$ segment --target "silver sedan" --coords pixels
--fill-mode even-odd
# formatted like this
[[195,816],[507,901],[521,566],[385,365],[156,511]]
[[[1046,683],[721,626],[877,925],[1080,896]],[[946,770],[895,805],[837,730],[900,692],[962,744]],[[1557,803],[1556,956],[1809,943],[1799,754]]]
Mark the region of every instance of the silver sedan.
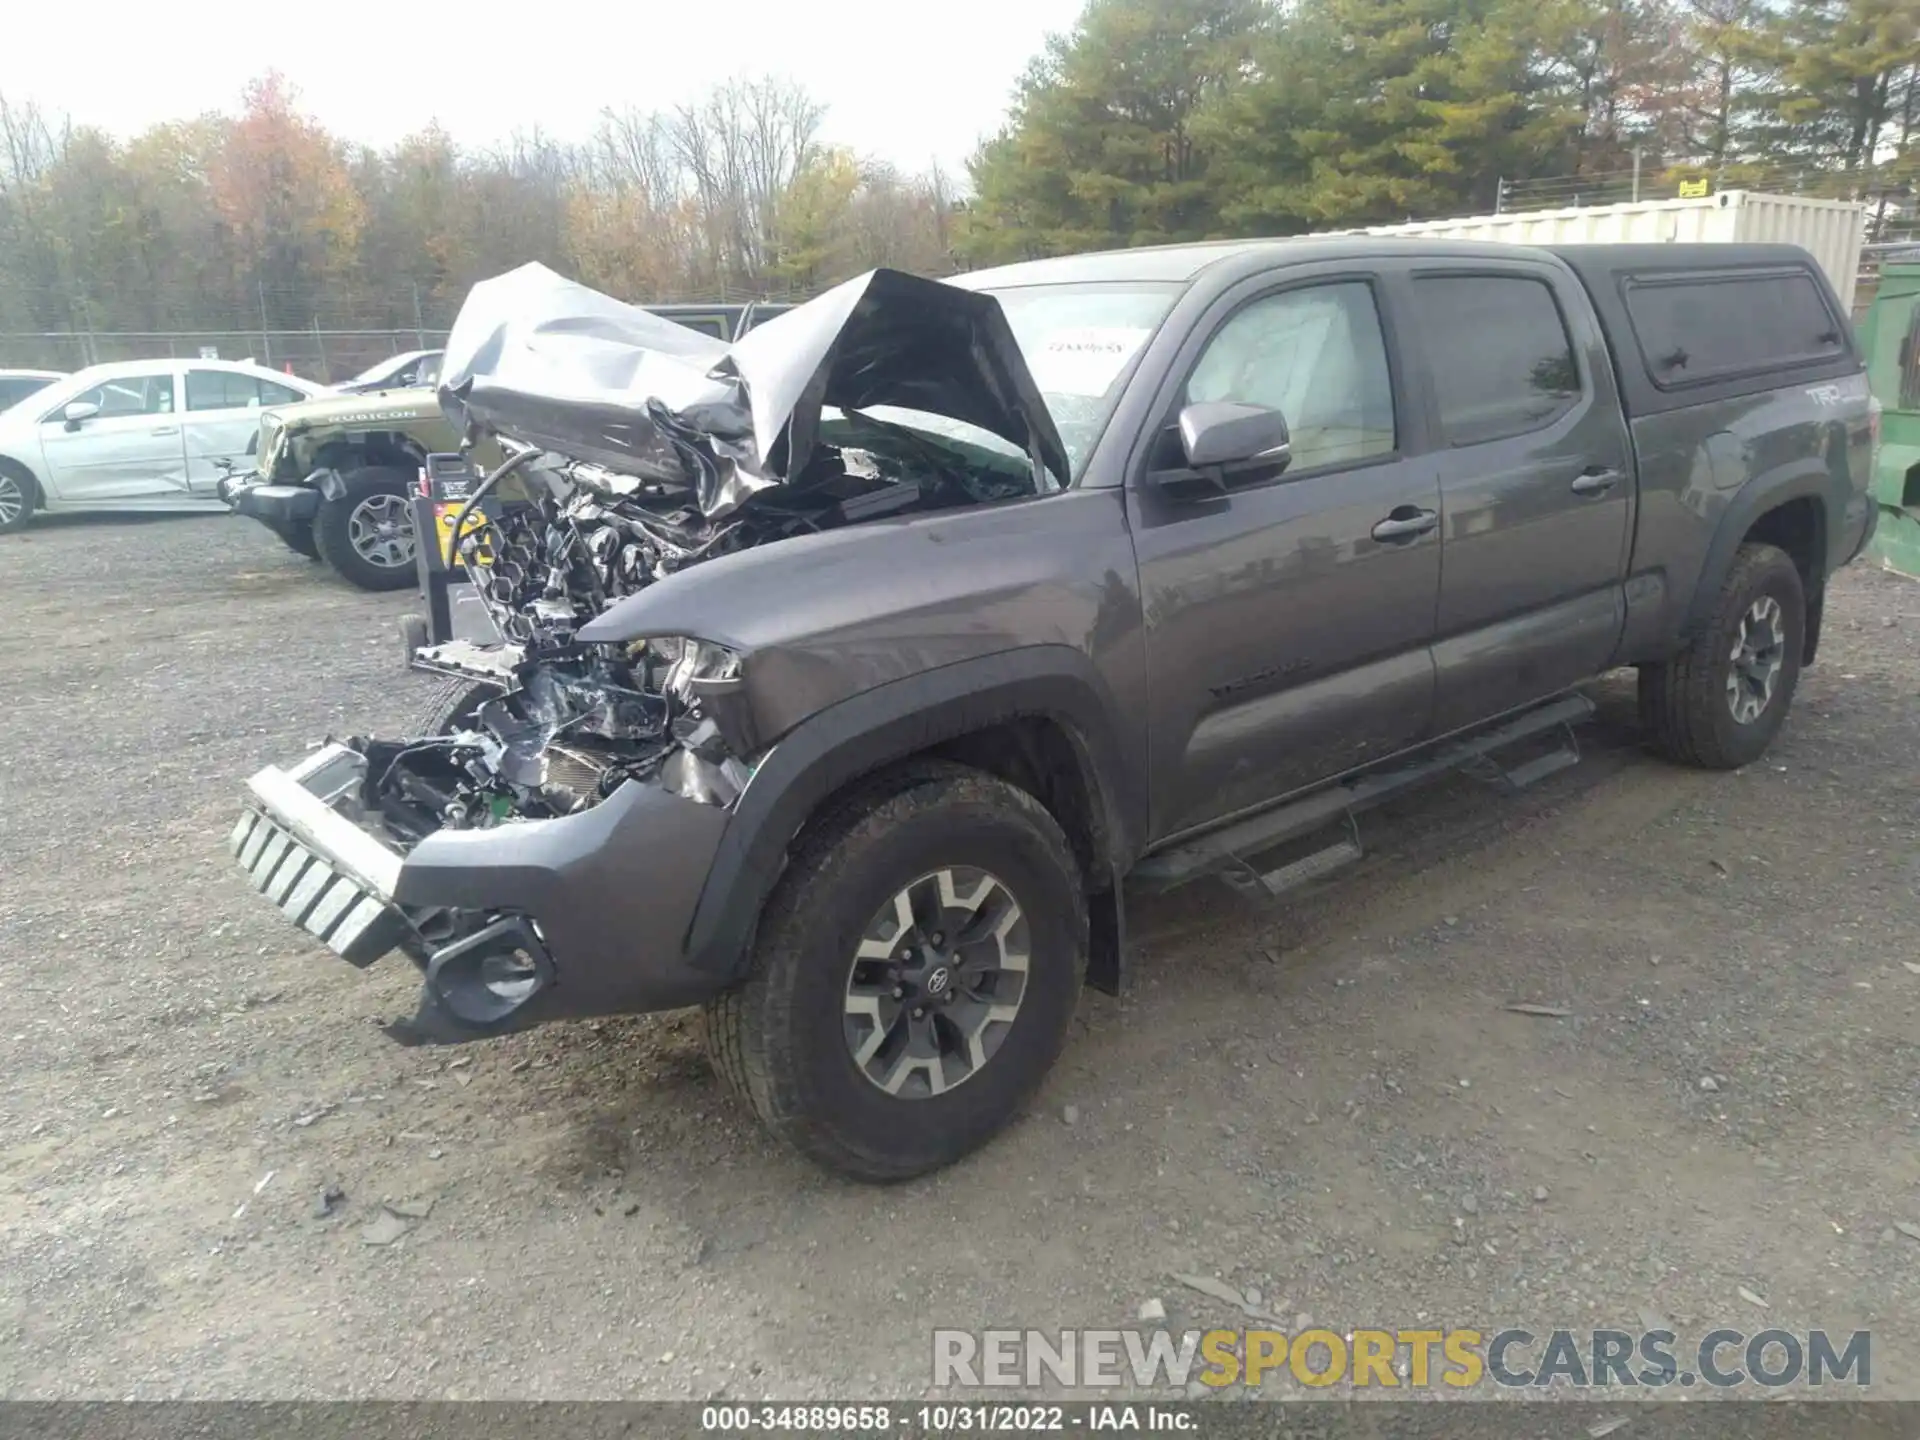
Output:
[[35,512],[218,510],[221,506],[215,487],[229,465],[242,461],[264,408],[297,402],[324,392],[317,383],[245,362],[160,360],[97,365],[57,380],[0,413],[0,534],[24,527]]

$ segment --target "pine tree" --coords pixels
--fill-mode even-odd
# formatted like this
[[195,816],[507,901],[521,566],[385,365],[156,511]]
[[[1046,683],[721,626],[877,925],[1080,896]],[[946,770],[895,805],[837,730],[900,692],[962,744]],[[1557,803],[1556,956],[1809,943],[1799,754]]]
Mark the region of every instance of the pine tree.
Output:
[[1571,170],[1580,119],[1551,66],[1578,13],[1570,0],[1307,0],[1255,50],[1252,78],[1221,102],[1213,119],[1221,148],[1231,154],[1225,215],[1241,225],[1288,230],[1493,208],[1500,178]]
[[1022,79],[1006,127],[982,147],[970,166],[977,200],[959,244],[971,259],[1003,258],[1213,235],[1220,225],[1209,174],[1214,155],[1193,128],[1199,111],[1240,72],[1253,37],[1272,16],[1267,0],[1091,0],[1071,34],[1053,37]]
[[1920,5],[1913,0],[1786,0],[1755,36],[1751,51],[1772,73],[1759,100],[1764,114],[1762,140],[1770,159],[1791,159],[1838,170],[1849,178],[1883,160],[1882,145],[1899,140],[1907,85],[1920,55]]

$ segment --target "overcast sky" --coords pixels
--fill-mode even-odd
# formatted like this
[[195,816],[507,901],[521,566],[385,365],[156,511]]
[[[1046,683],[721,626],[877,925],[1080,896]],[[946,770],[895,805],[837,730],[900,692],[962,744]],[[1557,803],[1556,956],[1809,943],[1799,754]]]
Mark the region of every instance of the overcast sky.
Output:
[[437,119],[462,145],[485,146],[534,125],[559,139],[585,138],[603,107],[659,108],[693,98],[717,79],[773,73],[798,81],[827,106],[825,137],[918,171],[936,159],[956,173],[979,139],[996,126],[1016,78],[1048,32],[1070,28],[1083,0],[709,0],[475,0],[410,0],[184,6],[97,0],[78,6],[0,0],[0,96],[28,100],[123,136],[156,122],[216,109],[233,110],[246,81],[275,66],[296,86],[302,107],[346,138],[382,146]]

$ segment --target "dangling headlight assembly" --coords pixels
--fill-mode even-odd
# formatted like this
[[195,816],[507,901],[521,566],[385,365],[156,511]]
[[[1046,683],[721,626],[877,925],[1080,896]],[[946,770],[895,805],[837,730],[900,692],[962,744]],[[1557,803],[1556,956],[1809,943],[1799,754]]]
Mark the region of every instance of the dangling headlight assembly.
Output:
[[665,637],[647,641],[648,647],[670,664],[662,683],[663,692],[689,707],[699,704],[718,689],[731,683],[737,690],[740,673],[740,658],[735,652],[713,643],[684,637]]
[[654,637],[645,641],[648,650],[668,666],[660,680],[661,691],[689,718],[711,720],[731,756],[745,761],[762,748],[744,683],[741,656],[724,646],[692,637]]

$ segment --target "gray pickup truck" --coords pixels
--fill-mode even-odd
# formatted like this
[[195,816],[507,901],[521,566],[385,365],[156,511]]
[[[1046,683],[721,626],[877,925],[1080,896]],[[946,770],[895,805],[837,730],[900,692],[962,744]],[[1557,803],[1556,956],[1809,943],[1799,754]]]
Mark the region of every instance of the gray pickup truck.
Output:
[[1276,895],[1358,854],[1355,815],[1403,785],[1464,765],[1516,787],[1571,761],[1584,680],[1634,665],[1650,743],[1678,763],[1736,768],[1767,749],[1817,648],[1826,580],[1869,540],[1876,419],[1850,323],[1813,259],[1799,248],[1727,245],[1558,248],[1342,239],[1218,243],[1044,260],[938,282],[877,270],[724,345],[522,271],[476,288],[450,339],[441,400],[464,434],[501,437],[528,501],[489,509],[464,558],[507,643],[422,650],[446,691],[414,735],[343,740],[253,777],[231,846],[255,887],[334,952],[361,966],[398,949],[423,972],[419,1014],[390,1028],[405,1042],[474,1040],[554,1019],[702,1005],[715,1066],[773,1130],[825,1165],[873,1181],[924,1173],[981,1145],[1025,1103],[1061,1050],[1080,988],[1123,982],[1124,888],[1214,875]]

